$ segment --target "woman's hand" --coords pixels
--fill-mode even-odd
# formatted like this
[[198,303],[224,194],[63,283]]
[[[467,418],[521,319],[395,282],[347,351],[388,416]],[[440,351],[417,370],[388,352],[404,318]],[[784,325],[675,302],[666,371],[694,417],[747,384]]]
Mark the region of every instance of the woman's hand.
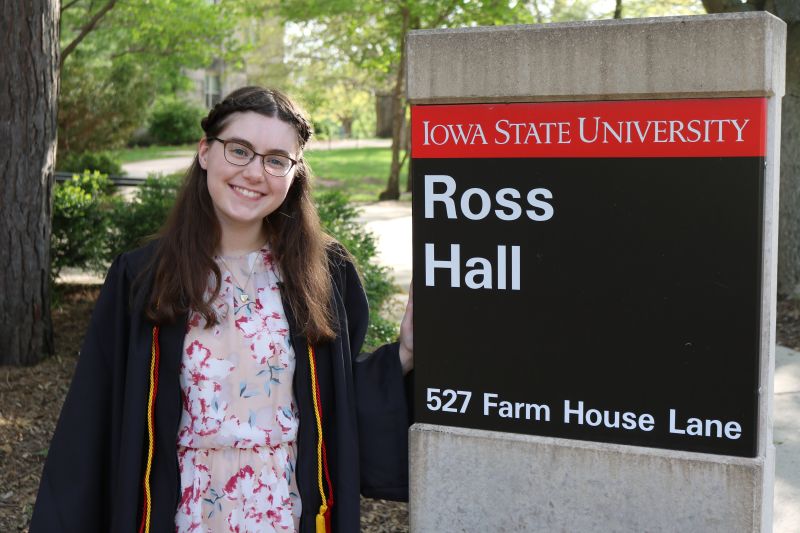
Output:
[[413,283],[409,288],[409,294],[408,301],[400,327],[399,350],[400,359],[404,375],[408,373],[414,367],[413,353]]

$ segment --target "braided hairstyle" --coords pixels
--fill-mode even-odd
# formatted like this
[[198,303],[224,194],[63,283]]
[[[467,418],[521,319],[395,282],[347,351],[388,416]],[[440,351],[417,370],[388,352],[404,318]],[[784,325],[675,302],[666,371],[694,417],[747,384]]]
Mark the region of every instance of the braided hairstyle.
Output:
[[[294,127],[301,152],[291,186],[282,205],[263,220],[268,240],[283,277],[283,296],[291,309],[301,333],[313,343],[332,339],[335,335],[330,306],[331,281],[328,266],[328,251],[333,249],[333,239],[324,233],[310,195],[311,171],[301,153],[313,132],[311,124],[301,109],[286,95],[277,90],[258,87],[243,87],[232,92],[216,105],[201,122],[206,138],[218,136],[235,113],[255,112],[270,118],[278,118]],[[221,230],[208,189],[206,171],[200,166],[197,154],[187,172],[168,220],[160,232],[153,264],[153,284],[145,315],[156,324],[172,323],[192,309],[204,318],[207,329],[217,324],[218,320],[211,304],[218,294],[221,283],[221,272],[214,259],[221,237]],[[206,299],[210,272],[215,280],[213,293]]]

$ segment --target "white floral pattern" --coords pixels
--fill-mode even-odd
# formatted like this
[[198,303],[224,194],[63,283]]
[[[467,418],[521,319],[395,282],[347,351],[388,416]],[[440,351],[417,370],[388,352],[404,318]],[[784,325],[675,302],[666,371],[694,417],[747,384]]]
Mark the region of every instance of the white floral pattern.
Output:
[[[191,315],[185,339],[180,379],[183,407],[177,442],[180,476],[181,494],[175,520],[177,532],[283,532],[297,530],[302,509],[294,473],[296,462],[296,441],[299,419],[292,391],[295,360],[278,285],[280,280],[269,249],[265,248],[242,257],[217,259],[222,275],[220,294],[213,304],[220,322],[208,330],[198,312]],[[247,279],[252,268],[252,275],[244,290],[236,285]],[[244,303],[239,296],[246,291],[249,297]]]

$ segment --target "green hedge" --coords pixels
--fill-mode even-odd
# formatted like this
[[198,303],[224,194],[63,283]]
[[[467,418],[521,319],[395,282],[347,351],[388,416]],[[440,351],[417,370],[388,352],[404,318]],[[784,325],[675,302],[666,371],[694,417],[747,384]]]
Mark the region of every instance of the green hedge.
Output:
[[54,186],[54,204],[51,246],[51,275],[54,280],[65,266],[82,268],[98,273],[104,272],[115,256],[123,252],[140,246],[145,238],[157,232],[163,223],[174,201],[181,179],[178,175],[159,177],[150,176],[137,189],[131,201],[126,201],[114,194],[114,186],[105,174],[87,171],[80,175],[73,175],[72,179]]
[[317,210],[325,230],[345,246],[353,256],[362,276],[369,304],[370,314],[370,323],[365,344],[369,350],[385,343],[394,341],[397,337],[397,324],[384,318],[383,314],[390,298],[397,290],[391,280],[389,269],[376,263],[377,244],[374,236],[363,228],[356,220],[358,215],[355,207],[349,203],[346,196],[341,191],[328,191],[316,195]]
[[111,236],[109,261],[121,253],[141,246],[148,237],[155,235],[164,223],[174,202],[182,181],[182,175],[175,174],[166,176],[149,176],[137,189],[132,200],[121,204],[114,214],[114,226],[115,230]]
[[206,111],[199,107],[182,100],[170,98],[157,101],[151,114],[148,127],[149,139],[157,144],[168,145],[178,145],[198,141],[203,134],[200,124],[202,117],[206,115]]
[[120,163],[111,152],[103,151],[98,152],[87,152],[75,153],[69,152],[59,155],[57,162],[57,170],[68,172],[82,173],[87,170],[94,171],[109,175],[122,175],[123,171]]
[[113,185],[104,173],[86,171],[81,174],[74,174],[71,180],[55,185],[53,196],[53,216],[51,238],[51,275],[54,280],[63,267],[82,267],[96,272],[103,271],[107,266],[111,233],[113,232],[113,213],[117,211],[119,202],[112,195]]

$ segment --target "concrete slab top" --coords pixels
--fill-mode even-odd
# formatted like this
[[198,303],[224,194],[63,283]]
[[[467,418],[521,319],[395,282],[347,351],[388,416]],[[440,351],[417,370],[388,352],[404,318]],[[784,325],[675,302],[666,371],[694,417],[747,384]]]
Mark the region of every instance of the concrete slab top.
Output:
[[630,19],[496,27],[413,31],[408,36],[408,61],[415,66],[408,72],[408,97],[413,104],[430,103],[584,100],[753,96],[781,96],[784,92],[786,24],[766,12],[751,13],[643,19]]

